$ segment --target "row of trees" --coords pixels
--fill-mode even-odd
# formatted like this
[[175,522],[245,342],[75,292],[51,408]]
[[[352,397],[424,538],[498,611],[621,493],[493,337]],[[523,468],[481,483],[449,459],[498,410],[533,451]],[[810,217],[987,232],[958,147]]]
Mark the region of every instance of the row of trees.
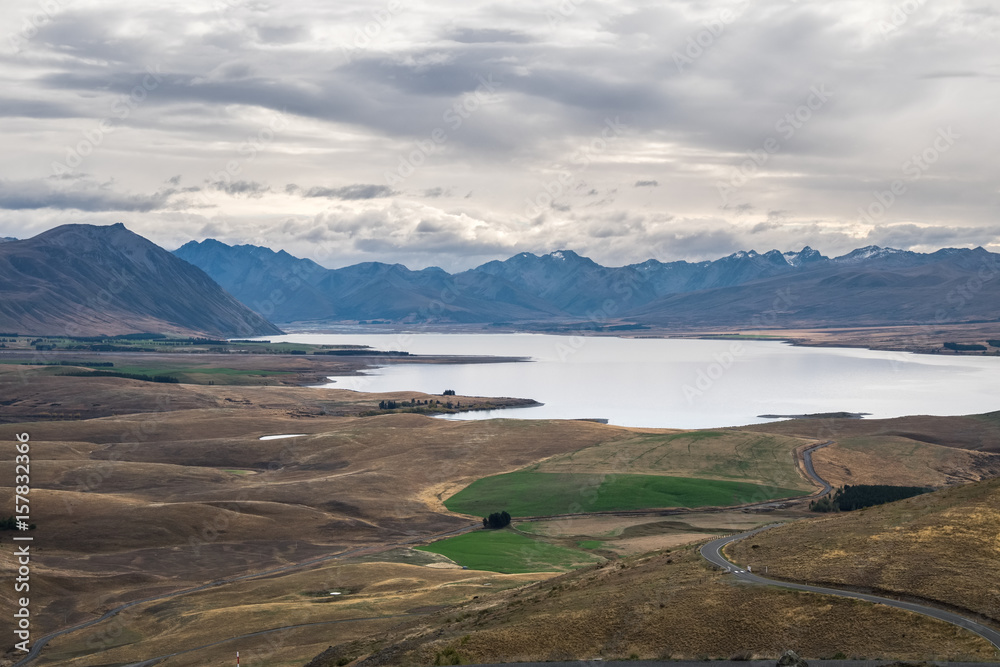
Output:
[[965,344],[953,342],[945,342],[943,345],[944,348],[954,351],[983,351],[988,350],[986,346],[979,344]]
[[[411,408],[421,406],[428,406],[432,404],[436,406],[442,405],[440,401],[436,399],[432,401],[430,399],[421,401],[420,400],[410,399],[409,401],[381,400],[378,406],[380,410],[391,410],[399,408]],[[461,402],[456,405],[449,401],[444,404],[446,408],[451,409],[455,407],[461,408]]]
[[879,485],[846,485],[837,489],[833,495],[810,502],[810,511],[821,512],[851,511],[900,500],[932,491],[933,489],[922,487]]
[[[422,401],[413,399],[407,401],[383,400],[379,402],[379,409],[386,410],[390,410],[399,408],[414,407],[422,405],[430,405],[431,403],[430,399]],[[440,401],[434,399],[433,404],[440,405]],[[450,402],[447,407],[451,407]]]

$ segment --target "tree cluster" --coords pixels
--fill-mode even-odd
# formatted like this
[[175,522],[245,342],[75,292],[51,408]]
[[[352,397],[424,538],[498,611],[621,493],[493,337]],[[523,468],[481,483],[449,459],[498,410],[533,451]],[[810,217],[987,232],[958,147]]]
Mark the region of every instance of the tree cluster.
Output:
[[[0,530],[17,530],[17,525],[15,516],[10,516],[6,518],[0,518]],[[36,524],[32,523],[28,526],[30,530],[34,530],[36,528]]]
[[821,512],[850,511],[900,500],[922,494],[934,490],[924,487],[897,486],[885,485],[846,485],[837,489],[833,495],[810,502],[810,511]]
[[179,383],[179,379],[169,375],[156,375],[152,376],[144,374],[129,373],[114,371],[104,371],[97,370],[88,372],[87,371],[62,373],[61,376],[78,377],[109,377],[129,379],[149,382],[164,383]]
[[511,516],[507,511],[493,513],[482,519],[484,528],[495,529],[503,528],[509,525],[511,521]]
[[986,346],[979,344],[965,344],[953,342],[946,342],[942,344],[944,348],[955,351],[983,351],[988,350]]
[[[391,410],[399,408],[411,408],[423,405],[430,405],[430,400],[419,401],[419,400],[411,399],[407,401],[383,400],[379,402],[379,409],[384,410]],[[440,405],[440,402],[435,400],[433,404]]]

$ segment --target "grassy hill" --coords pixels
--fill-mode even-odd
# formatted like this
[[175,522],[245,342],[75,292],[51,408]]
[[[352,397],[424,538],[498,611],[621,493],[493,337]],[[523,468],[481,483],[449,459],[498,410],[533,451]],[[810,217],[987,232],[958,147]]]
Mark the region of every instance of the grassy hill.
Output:
[[537,471],[552,473],[659,474],[725,481],[736,481],[798,490],[808,494],[814,488],[797,470],[794,449],[805,444],[801,438],[736,430],[704,430],[670,433],[635,430],[630,437],[602,443],[574,452],[553,457],[539,464]]
[[987,414],[949,417],[920,415],[886,419],[848,419],[844,418],[788,420],[774,423],[745,426],[742,430],[823,440],[852,438],[866,436],[895,436],[926,443],[984,452],[1000,452],[1000,411]]
[[893,594],[908,594],[967,610],[1000,622],[1000,478],[955,487],[882,506],[785,525],[732,545],[728,555],[738,563],[752,565],[755,571],[767,564],[769,574],[791,580],[866,588]]
[[889,435],[866,435],[839,439],[831,446],[816,451],[812,456],[817,474],[835,486],[862,484],[878,484],[943,487],[950,484],[977,481],[1000,474],[1000,454],[973,451],[927,443],[905,437]]

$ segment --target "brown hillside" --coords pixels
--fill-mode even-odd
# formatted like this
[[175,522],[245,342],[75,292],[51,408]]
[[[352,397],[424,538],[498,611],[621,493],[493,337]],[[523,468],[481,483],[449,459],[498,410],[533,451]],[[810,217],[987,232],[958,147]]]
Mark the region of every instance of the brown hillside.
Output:
[[727,574],[709,569],[694,547],[607,563],[521,589],[490,595],[401,626],[366,641],[351,642],[331,648],[309,663],[308,667],[331,667],[359,657],[358,667],[389,665],[483,664],[531,661],[609,659],[684,659],[776,657],[789,647],[809,658],[831,657],[839,652],[851,657],[913,659],[988,659],[995,656],[991,646],[980,638],[929,619],[890,608],[843,599],[770,588],[736,585]]
[[893,594],[910,595],[971,611],[995,622],[1000,621],[1000,477],[853,512],[837,514],[775,528],[730,546],[728,555],[739,564],[750,565],[756,571],[766,565],[770,574],[786,579],[841,586],[859,587]]

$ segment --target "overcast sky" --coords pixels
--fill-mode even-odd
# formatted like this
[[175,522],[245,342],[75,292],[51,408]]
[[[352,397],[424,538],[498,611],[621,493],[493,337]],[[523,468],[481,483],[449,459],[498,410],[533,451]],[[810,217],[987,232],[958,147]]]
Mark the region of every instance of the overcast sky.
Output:
[[6,131],[0,178],[0,235],[24,238],[65,222],[123,223],[168,249],[203,238],[281,248],[331,267],[372,260],[459,270],[518,253],[572,249],[609,266],[654,259],[713,259],[741,249],[798,249],[807,244],[830,256],[871,244],[925,251],[947,246],[1000,248],[1000,7],[991,0],[632,2],[569,0],[422,2],[411,0],[277,3],[257,0],[168,1],[148,10],[134,3],[81,0],[3,0],[5,35],[0,44],[0,112]]

